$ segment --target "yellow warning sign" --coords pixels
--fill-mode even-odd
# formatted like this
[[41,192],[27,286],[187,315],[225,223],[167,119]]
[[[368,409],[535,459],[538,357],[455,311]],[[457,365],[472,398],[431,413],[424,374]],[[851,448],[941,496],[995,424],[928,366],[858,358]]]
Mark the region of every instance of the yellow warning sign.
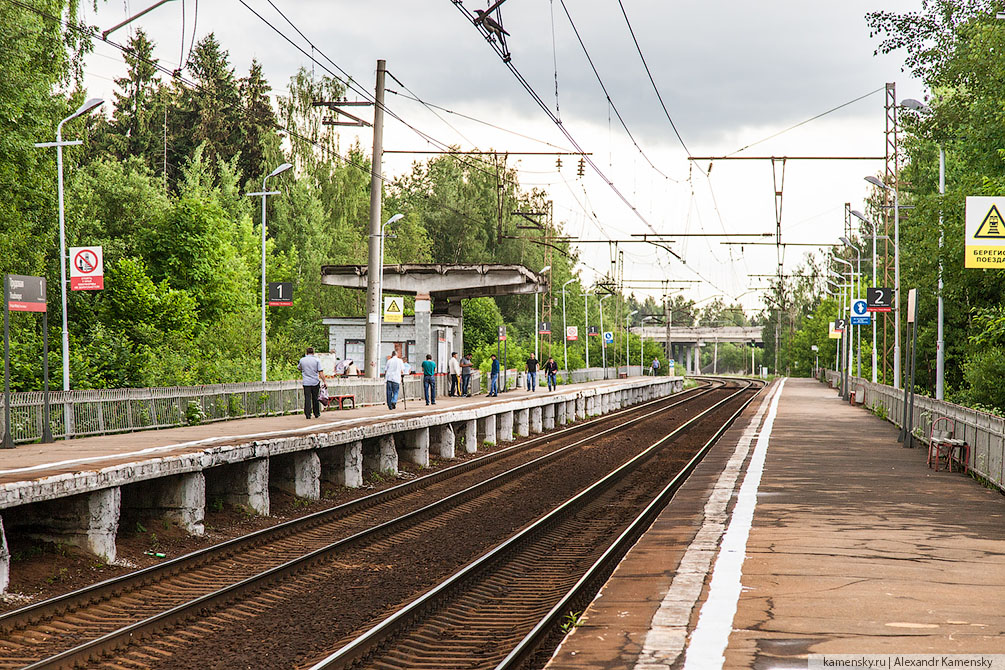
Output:
[[975,234],[975,238],[981,239],[992,238],[1005,238],[1005,225],[996,205],[992,205]]
[[388,323],[403,323],[403,297],[399,296],[384,297],[384,321]]
[[1005,269],[1005,220],[1001,213],[1005,208],[1005,197],[966,197],[965,229],[966,233],[965,248],[965,267],[983,269]]

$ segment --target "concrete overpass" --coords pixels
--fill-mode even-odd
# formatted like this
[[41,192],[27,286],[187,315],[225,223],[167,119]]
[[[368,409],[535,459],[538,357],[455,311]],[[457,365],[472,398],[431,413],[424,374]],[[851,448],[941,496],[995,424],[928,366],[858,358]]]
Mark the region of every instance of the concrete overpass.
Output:
[[[762,326],[730,326],[716,327],[700,326],[696,327],[682,326],[674,326],[668,329],[664,326],[646,326],[642,331],[645,339],[660,342],[670,357],[680,362],[690,374],[700,374],[700,347],[713,346],[713,361],[717,358],[718,343],[725,342],[758,346],[763,346],[763,341],[761,336]],[[637,327],[634,332],[638,332]]]

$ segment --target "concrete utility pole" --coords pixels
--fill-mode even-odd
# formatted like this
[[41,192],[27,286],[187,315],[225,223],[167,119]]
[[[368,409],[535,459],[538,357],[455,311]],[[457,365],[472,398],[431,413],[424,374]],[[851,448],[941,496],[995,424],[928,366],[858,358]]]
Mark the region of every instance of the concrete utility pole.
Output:
[[370,209],[368,251],[367,294],[367,321],[365,331],[365,376],[370,379],[379,379],[380,331],[381,306],[379,300],[381,290],[380,277],[382,268],[381,249],[382,233],[381,229],[382,173],[382,136],[386,61],[382,59],[377,61],[377,65],[373,133],[373,147],[371,173]]

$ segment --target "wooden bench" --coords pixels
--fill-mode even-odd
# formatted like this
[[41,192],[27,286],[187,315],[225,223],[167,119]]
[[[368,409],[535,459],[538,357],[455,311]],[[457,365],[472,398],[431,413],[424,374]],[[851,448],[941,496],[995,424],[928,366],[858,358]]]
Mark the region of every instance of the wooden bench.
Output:
[[[970,447],[964,440],[955,438],[956,427],[955,420],[949,417],[939,417],[933,421],[930,431],[929,441],[928,462],[929,467],[939,471],[940,465],[944,465],[951,473],[955,466],[959,466],[962,472],[969,473],[969,463]],[[942,421],[946,424],[942,429],[938,427]]]

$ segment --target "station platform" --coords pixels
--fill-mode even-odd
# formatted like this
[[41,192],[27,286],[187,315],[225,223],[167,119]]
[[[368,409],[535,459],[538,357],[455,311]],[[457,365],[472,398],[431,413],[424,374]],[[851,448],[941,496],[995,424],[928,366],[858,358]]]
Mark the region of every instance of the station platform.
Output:
[[[346,410],[330,409],[323,411],[320,418],[305,419],[302,414],[236,419],[190,426],[104,435],[39,444],[21,445],[12,450],[0,450],[0,485],[49,477],[146,459],[198,452],[208,447],[258,440],[294,436],[378,424],[382,422],[447,414],[463,410],[477,409],[505,402],[550,395],[546,387],[532,394],[522,389],[508,390],[496,398],[490,398],[483,394],[466,398],[439,396],[435,406],[426,406],[422,400],[399,401],[396,410],[390,410],[384,405],[368,405]],[[562,395],[622,384],[627,380],[605,380],[560,386],[552,395]]]
[[816,380],[789,379],[773,383],[712,449],[666,511],[630,551],[546,667],[550,670],[624,669],[807,668],[809,654],[1004,654],[1005,644],[1005,496],[961,474],[929,470],[924,449],[905,449],[897,440],[898,429],[859,406],[850,406]]

